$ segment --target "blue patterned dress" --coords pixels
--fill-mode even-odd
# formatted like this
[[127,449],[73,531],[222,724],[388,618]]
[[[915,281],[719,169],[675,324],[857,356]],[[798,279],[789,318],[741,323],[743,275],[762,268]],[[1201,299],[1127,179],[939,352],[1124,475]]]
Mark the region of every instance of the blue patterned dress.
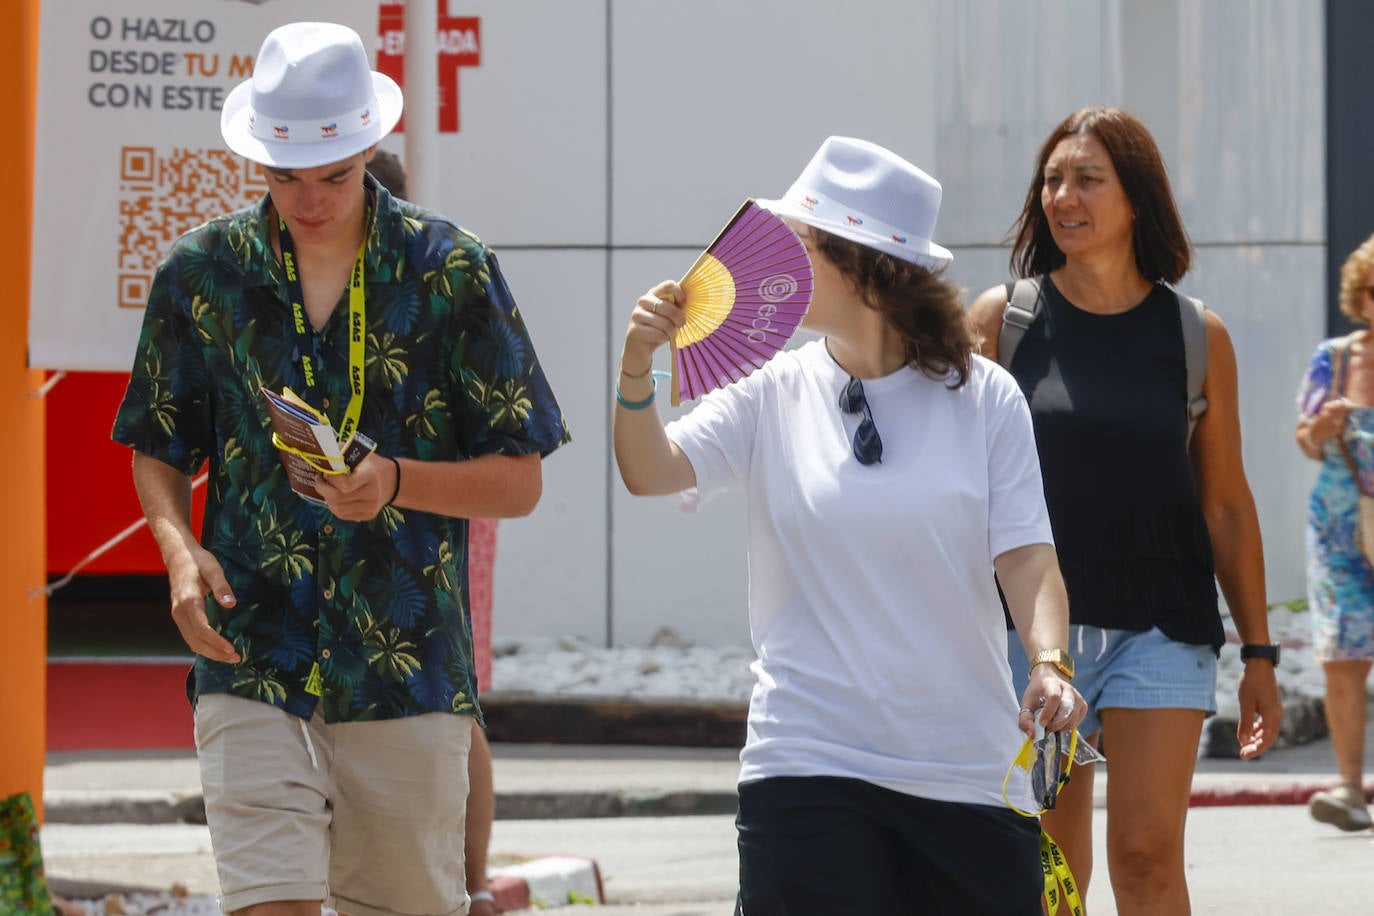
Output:
[[[1321,469],[1309,502],[1306,537],[1308,594],[1313,623],[1314,654],[1318,662],[1374,658],[1374,571],[1364,557],[1357,541],[1359,491],[1338,445],[1331,440],[1325,444]],[[1338,396],[1345,388],[1344,368],[1334,388],[1331,384],[1335,350],[1344,338],[1323,341],[1315,352],[1299,392],[1298,407],[1302,417],[1314,417],[1329,396]],[[1374,407],[1351,407],[1344,435],[1367,492],[1374,492]]]

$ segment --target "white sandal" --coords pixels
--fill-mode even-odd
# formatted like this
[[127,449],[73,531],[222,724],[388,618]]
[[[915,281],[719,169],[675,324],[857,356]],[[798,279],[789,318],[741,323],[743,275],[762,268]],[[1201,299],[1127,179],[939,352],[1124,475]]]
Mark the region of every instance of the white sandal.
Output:
[[1362,787],[1349,784],[1341,784],[1329,790],[1316,792],[1309,800],[1309,812],[1315,820],[1335,826],[1344,831],[1357,831],[1371,828],[1371,818],[1368,811]]

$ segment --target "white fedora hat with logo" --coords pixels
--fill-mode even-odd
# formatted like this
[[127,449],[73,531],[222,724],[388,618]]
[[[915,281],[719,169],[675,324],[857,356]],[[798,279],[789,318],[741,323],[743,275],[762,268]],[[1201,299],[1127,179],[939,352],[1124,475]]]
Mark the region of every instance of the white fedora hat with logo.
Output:
[[310,168],[340,161],[374,146],[398,124],[403,106],[402,91],[392,79],[372,70],[361,37],[349,27],[331,23],[300,22],[281,26],[268,34],[255,60],[252,77],[234,88],[225,100],[221,114],[221,131],[228,148],[252,161],[282,169]]
[[916,166],[883,147],[864,140],[832,136],[827,138],[786,194],[779,200],[757,200],[759,205],[775,213],[932,270],[952,262],[952,253],[932,240],[942,198],[941,184]]

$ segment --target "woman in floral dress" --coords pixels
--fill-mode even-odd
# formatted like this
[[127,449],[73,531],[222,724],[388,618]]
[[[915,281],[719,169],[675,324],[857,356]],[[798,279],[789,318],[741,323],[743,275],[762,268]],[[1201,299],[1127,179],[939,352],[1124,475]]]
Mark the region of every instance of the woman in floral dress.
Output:
[[[1309,503],[1307,530],[1308,591],[1314,626],[1314,653],[1326,673],[1325,711],[1342,783],[1312,796],[1309,805],[1313,818],[1348,831],[1371,827],[1363,783],[1364,738],[1366,725],[1366,683],[1374,656],[1374,570],[1362,551],[1358,508],[1360,489],[1374,495],[1374,341],[1367,327],[1345,337],[1322,341],[1314,354],[1299,393],[1296,441],[1306,456],[1323,464]],[[1340,301],[1341,311],[1354,321],[1368,326],[1374,309],[1374,239],[1371,235],[1346,261],[1341,272]]]

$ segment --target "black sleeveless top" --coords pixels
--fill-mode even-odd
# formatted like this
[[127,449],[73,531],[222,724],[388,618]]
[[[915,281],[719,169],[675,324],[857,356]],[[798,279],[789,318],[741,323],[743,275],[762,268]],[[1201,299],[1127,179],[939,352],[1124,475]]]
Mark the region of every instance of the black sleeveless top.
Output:
[[1043,306],[1016,349],[1010,369],[1028,399],[1041,463],[1047,504],[1074,623],[1141,632],[1157,626],[1173,640],[1218,648],[1225,640],[1218,609],[1211,544],[1188,454],[1186,362],[1177,299],[1168,287],[1157,284],[1143,301],[1129,311],[1113,315],[1093,314],[1071,305],[1047,276],[1043,278]]

